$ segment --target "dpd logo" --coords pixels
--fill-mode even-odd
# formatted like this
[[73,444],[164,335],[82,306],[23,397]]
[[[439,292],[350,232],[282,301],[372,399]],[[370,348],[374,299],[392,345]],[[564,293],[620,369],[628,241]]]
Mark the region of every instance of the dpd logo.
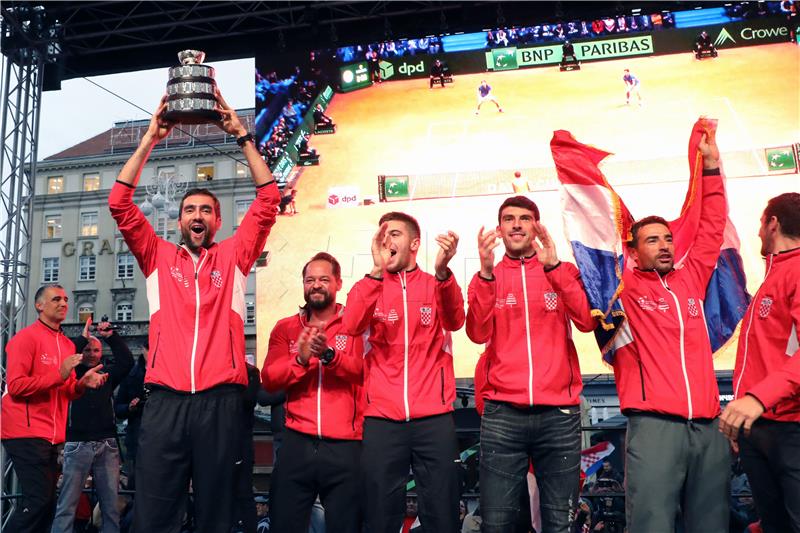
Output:
[[416,64],[402,63],[398,69],[399,73],[407,76],[411,76],[417,73],[424,73],[425,71],[424,60],[422,60]]
[[328,203],[330,205],[337,205],[339,202],[339,197],[336,195],[332,195],[334,194],[330,195],[329,194]]
[[391,78],[395,73],[393,64],[389,62],[385,61],[380,61],[378,67],[379,65],[380,78],[384,80]]

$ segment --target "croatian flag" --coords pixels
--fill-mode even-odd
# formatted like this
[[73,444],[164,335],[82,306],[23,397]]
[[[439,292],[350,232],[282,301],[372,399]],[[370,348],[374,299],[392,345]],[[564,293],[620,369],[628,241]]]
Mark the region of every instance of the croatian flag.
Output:
[[[562,190],[563,217],[566,235],[571,244],[593,314],[599,320],[595,335],[605,362],[613,364],[614,351],[633,341],[624,309],[619,298],[622,288],[622,273],[625,268],[632,268],[632,262],[626,262],[626,243],[630,238],[630,228],[635,220],[597,166],[609,153],[579,142],[566,130],[555,131],[551,143],[551,149]],[[712,350],[717,351],[730,338],[749,305],[750,297],[746,291],[746,283],[736,230],[728,218],[717,266],[708,284],[704,308]],[[702,204],[702,155],[698,147],[703,134],[716,134],[716,121],[700,118],[693,126],[688,149],[690,172],[689,186],[679,218],[669,223],[675,245],[676,269],[684,261],[694,242],[700,219]]]
[[581,469],[587,478],[597,472],[602,467],[602,460],[613,452],[615,448],[611,442],[605,441],[581,451]]

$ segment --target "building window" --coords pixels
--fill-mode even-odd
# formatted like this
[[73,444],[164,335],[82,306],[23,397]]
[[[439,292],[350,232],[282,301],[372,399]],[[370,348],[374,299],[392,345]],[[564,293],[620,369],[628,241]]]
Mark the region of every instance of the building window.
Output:
[[133,304],[129,302],[120,302],[116,305],[115,312],[115,321],[124,322],[133,320]]
[[78,308],[78,322],[85,323],[89,318],[93,318],[93,312],[94,306],[89,303],[82,303]]
[[213,180],[214,176],[214,167],[213,163],[198,163],[196,169],[197,181],[209,181]]
[[94,281],[96,278],[96,256],[92,255],[79,256],[79,281]]
[[60,214],[51,214],[49,215],[45,215],[45,233],[44,238],[48,239],[61,238],[62,236],[62,220]]
[[250,325],[255,324],[255,302],[251,301],[246,302],[246,307],[245,324]]
[[80,236],[97,236],[98,228],[98,212],[89,212],[81,214],[81,219]]
[[165,229],[169,232],[176,231],[177,227],[177,220],[169,218],[168,214],[164,213],[159,213],[156,222],[156,231],[157,235],[164,235]]
[[58,194],[64,192],[64,180],[63,176],[52,176],[48,177],[47,186],[47,194]]
[[83,191],[88,192],[92,191],[96,191],[100,189],[100,175],[97,173],[92,173],[88,174],[84,174],[83,179]]
[[59,281],[60,258],[56,257],[49,257],[47,258],[43,258],[43,270],[42,283],[53,283]]
[[157,176],[167,177],[174,176],[176,172],[175,166],[159,166],[157,169]]
[[134,276],[134,256],[130,253],[118,253],[116,256],[117,279],[132,279]]
[[251,204],[251,200],[236,200],[236,226],[240,226]]
[[242,178],[249,177],[250,175],[249,167],[245,164],[239,161],[238,160],[235,164],[236,178]]

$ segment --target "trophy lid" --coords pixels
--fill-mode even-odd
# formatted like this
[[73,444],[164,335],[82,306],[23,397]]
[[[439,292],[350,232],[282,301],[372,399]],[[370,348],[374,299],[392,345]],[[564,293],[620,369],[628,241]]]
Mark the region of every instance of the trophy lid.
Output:
[[186,65],[199,64],[203,63],[205,56],[205,52],[197,50],[184,50],[178,53],[178,58],[182,65]]

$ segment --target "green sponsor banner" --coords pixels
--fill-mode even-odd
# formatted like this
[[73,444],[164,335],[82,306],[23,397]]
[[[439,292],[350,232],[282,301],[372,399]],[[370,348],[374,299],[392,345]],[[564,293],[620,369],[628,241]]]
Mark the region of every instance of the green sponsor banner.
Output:
[[580,60],[591,60],[640,55],[648,55],[654,53],[653,41],[651,35],[640,35],[634,37],[618,39],[614,39],[579,42],[574,45],[577,59]]
[[491,69],[497,71],[504,70],[512,70],[518,68],[517,57],[517,47],[509,47],[505,48],[494,49],[491,51],[492,65]]
[[408,176],[386,176],[384,186],[385,195],[387,199],[392,199],[407,198],[409,194],[408,191]]
[[783,147],[767,148],[765,152],[769,171],[775,171],[796,170],[797,164],[794,151],[792,146],[781,146]]
[[342,92],[348,92],[370,86],[372,83],[370,78],[368,66],[366,61],[362,61],[344,66],[339,69],[339,86]]

